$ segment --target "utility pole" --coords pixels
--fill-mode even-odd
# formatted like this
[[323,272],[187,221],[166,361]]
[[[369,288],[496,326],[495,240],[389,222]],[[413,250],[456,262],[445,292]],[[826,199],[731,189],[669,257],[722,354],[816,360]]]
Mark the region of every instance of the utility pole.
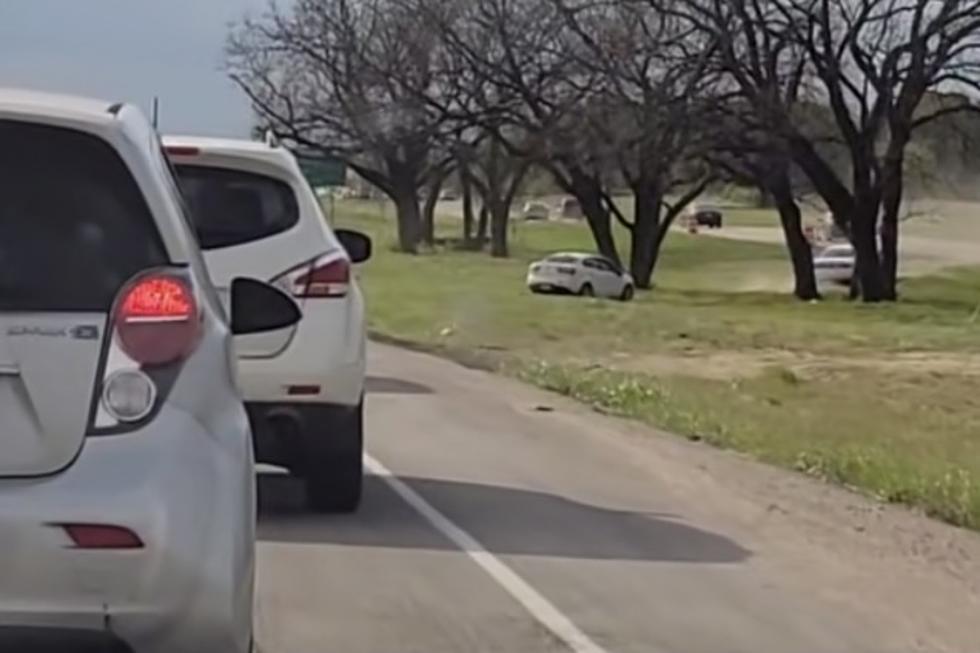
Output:
[[152,123],[154,130],[159,130],[159,98],[156,96],[154,96],[152,106]]

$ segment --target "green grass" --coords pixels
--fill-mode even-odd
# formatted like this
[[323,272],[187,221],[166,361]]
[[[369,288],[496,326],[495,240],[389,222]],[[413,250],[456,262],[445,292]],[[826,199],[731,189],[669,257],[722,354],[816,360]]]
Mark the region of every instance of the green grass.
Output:
[[[577,398],[607,412],[633,417],[682,435],[750,453],[760,459],[861,488],[885,500],[911,503],[953,523],[980,528],[980,360],[959,364],[956,359],[980,355],[980,269],[962,269],[906,282],[899,305],[857,306],[838,297],[814,305],[795,302],[782,290],[788,286],[788,265],[781,247],[678,234],[669,236],[654,289],[630,303],[530,295],[522,285],[528,262],[558,249],[592,249],[585,226],[561,224],[523,225],[514,233],[512,258],[505,260],[447,249],[412,257],[393,252],[393,227],[375,205],[338,204],[337,223],[365,230],[377,239],[376,258],[362,271],[374,331],[469,360],[477,359],[540,386]],[[439,235],[454,238],[459,224],[444,220]]]
[[825,379],[802,380],[790,369],[774,367],[753,378],[728,382],[675,376],[667,378],[540,362],[517,367],[517,374],[526,381],[575,398],[613,414],[636,418],[697,440],[748,453],[761,460],[795,469],[831,481],[865,489],[883,501],[909,503],[951,523],[980,528],[980,441],[977,437],[980,379],[973,377],[902,376],[888,379],[877,373],[854,372]]

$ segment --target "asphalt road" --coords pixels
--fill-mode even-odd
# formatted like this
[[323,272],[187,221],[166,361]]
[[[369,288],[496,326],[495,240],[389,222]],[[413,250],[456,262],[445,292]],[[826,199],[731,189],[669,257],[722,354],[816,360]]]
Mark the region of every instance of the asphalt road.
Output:
[[[940,650],[947,635],[953,647],[974,644],[972,607],[961,615],[944,607],[945,623],[913,602],[947,596],[949,588],[917,576],[915,592],[903,591],[903,568],[889,564],[887,575],[875,565],[888,563],[885,553],[837,547],[842,540],[824,538],[827,526],[816,507],[795,522],[789,506],[828,494],[782,472],[770,477],[760,467],[728,454],[667,437],[657,437],[506,380],[426,356],[374,345],[371,352],[368,420],[371,475],[362,510],[354,516],[324,517],[303,511],[300,488],[288,477],[267,473],[260,476],[258,636],[263,653],[532,653],[558,651],[589,653],[833,653]],[[950,620],[961,617],[968,630],[951,636]]]

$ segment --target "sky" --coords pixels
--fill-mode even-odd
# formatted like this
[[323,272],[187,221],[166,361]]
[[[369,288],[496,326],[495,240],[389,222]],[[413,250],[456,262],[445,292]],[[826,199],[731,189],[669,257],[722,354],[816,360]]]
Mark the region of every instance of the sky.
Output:
[[247,13],[260,14],[268,0],[0,0],[0,85],[68,93],[137,104],[149,115],[154,95],[160,98],[160,127],[162,132],[223,136],[248,136],[253,117],[246,98],[222,73],[223,50],[230,24]]

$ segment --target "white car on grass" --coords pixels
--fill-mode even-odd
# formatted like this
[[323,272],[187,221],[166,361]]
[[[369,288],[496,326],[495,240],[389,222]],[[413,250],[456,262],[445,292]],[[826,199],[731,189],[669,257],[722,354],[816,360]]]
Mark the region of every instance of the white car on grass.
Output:
[[255,436],[257,461],[284,467],[305,481],[309,505],[319,511],[351,512],[359,505],[362,487],[363,418],[366,366],[365,305],[352,266],[370,258],[371,241],[361,233],[331,229],[295,157],[286,148],[265,142],[165,136],[164,144],[186,198],[211,276],[220,293],[227,293],[231,278],[245,275],[273,283],[293,297],[303,311],[303,319],[295,326],[270,333],[236,339],[240,381]]
[[540,202],[529,202],[524,205],[522,213],[524,220],[529,221],[547,221],[550,219],[551,211],[547,204]]
[[526,281],[528,288],[535,293],[558,293],[611,298],[627,301],[633,300],[635,285],[632,277],[607,258],[593,254],[569,252],[554,254],[530,265]]
[[855,273],[856,259],[855,251],[852,245],[848,243],[831,245],[820,252],[814,259],[814,272],[818,283],[823,284],[849,285]]
[[128,105],[19,91],[0,91],[0,287],[0,651],[125,651],[129,653],[251,652],[255,550],[255,477],[249,423],[235,378],[232,333],[259,333],[296,323],[300,315],[294,300],[267,284],[240,278],[232,279],[229,313],[212,286],[156,133],[138,110]]

